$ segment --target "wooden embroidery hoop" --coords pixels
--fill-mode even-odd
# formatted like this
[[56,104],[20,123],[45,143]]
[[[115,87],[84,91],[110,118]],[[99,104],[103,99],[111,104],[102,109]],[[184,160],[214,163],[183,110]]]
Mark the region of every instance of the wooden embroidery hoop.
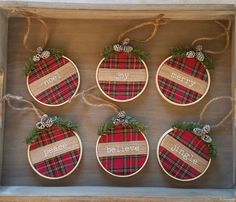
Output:
[[113,98],[106,94],[101,87],[99,83],[98,73],[100,66],[102,63],[106,58],[102,58],[98,65],[97,64],[96,75],[96,82],[99,89],[105,97],[106,97],[113,101],[120,102],[128,102],[133,100],[137,98],[143,93],[147,86],[149,79],[149,75],[147,66],[145,62],[139,57],[138,58],[143,64],[145,68],[146,78],[145,84],[142,90],[135,96],[131,98],[125,100],[121,100]]
[[56,177],[49,177],[42,174],[37,170],[36,170],[31,161],[30,154],[30,145],[28,145],[27,152],[28,161],[32,169],[40,176],[46,179],[55,180],[61,179],[66,177],[73,173],[80,163],[80,162],[82,158],[83,151],[82,144],[81,140],[78,134],[74,131],[73,132],[74,134],[77,138],[79,142],[80,146],[80,156],[78,161],[73,169],[65,175],[64,176]]
[[99,158],[98,151],[97,147],[98,148],[99,141],[101,137],[102,136],[99,136],[97,141],[96,144],[96,157],[98,162],[104,171],[113,176],[121,178],[124,178],[133,176],[137,174],[143,169],[147,162],[149,157],[149,144],[145,135],[140,130],[140,132],[143,136],[147,146],[147,154],[146,159],[144,163],[141,167],[140,169],[133,173],[128,175],[117,175],[108,171],[102,164]]
[[188,181],[192,181],[197,179],[201,177],[208,169],[211,163],[211,158],[210,158],[206,167],[204,171],[199,175],[193,178],[189,179],[183,179],[177,178],[169,174],[165,169],[162,164],[160,160],[159,153],[159,148],[162,141],[165,137],[168,134],[175,129],[171,128],[165,132],[161,137],[158,142],[157,147],[157,159],[160,166],[165,173],[170,177],[174,179],[179,181],[183,181],[187,182]]
[[208,78],[208,80],[207,87],[203,95],[197,100],[193,102],[186,104],[182,104],[174,102],[168,99],[162,92],[159,86],[158,81],[158,76],[161,69],[165,62],[172,58],[172,56],[170,56],[164,60],[159,66],[157,70],[155,78],[156,80],[156,86],[158,91],[162,98],[171,104],[178,106],[190,106],[195,104],[199,102],[205,97],[209,90],[211,82],[210,74],[208,70],[206,69],[205,68]]
[[62,103],[58,104],[47,104],[40,101],[35,97],[31,91],[30,87],[29,86],[28,82],[29,74],[27,77],[26,82],[27,88],[30,94],[33,98],[34,100],[43,105],[46,106],[54,107],[61,106],[69,102],[70,102],[70,101],[77,93],[79,89],[80,85],[80,74],[78,69],[74,62],[70,59],[68,57],[62,56],[64,58],[70,62],[73,66],[76,71],[78,78],[78,84],[76,89],[74,93],[71,97],[71,98]]

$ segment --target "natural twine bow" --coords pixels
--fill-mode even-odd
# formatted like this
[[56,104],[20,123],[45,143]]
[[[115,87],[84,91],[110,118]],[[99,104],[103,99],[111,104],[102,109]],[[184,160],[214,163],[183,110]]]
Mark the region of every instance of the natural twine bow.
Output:
[[[214,54],[220,54],[224,53],[227,49],[229,45],[230,39],[230,31],[232,23],[232,19],[230,18],[228,18],[228,24],[227,26],[222,23],[222,22],[215,20],[214,22],[218,25],[223,29],[223,32],[219,34],[214,37],[203,37],[195,39],[192,43],[193,48],[195,45],[196,47],[196,50],[194,51],[190,51],[186,53],[186,56],[190,58],[192,58],[196,57],[199,61],[203,61],[205,56],[204,55],[204,53],[205,53]],[[199,41],[209,41],[216,40],[222,37],[225,37],[225,45],[222,49],[218,51],[208,50],[206,50],[205,49],[203,54],[202,50],[202,45],[200,44],[196,46],[196,45]]]
[[17,14],[21,15],[25,17],[27,21],[27,28],[23,38],[23,44],[26,49],[33,52],[37,49],[36,48],[32,48],[28,45],[28,41],[31,28],[31,19],[34,19],[41,23],[41,24],[44,29],[44,34],[45,34],[43,42],[40,46],[43,50],[46,45],[48,41],[49,35],[48,27],[44,20],[38,15],[24,10],[24,9],[19,8],[15,8],[11,10],[10,15]]

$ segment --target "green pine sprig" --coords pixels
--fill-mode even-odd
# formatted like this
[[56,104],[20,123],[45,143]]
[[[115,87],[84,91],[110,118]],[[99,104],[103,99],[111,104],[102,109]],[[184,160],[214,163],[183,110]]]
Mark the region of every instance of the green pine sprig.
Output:
[[[77,126],[75,125],[71,122],[67,120],[63,120],[62,118],[58,117],[53,117],[54,121],[53,125],[55,125],[65,130],[73,131],[77,129]],[[29,144],[33,143],[33,142],[37,141],[37,140],[40,136],[42,130],[37,128],[38,127],[34,127],[27,137],[26,138],[26,143]],[[47,128],[43,129],[45,130],[49,129]]]
[[[110,46],[105,47],[102,53],[102,57],[104,57],[106,59],[112,56],[113,55],[117,54],[117,52],[113,49],[113,45],[108,45]],[[142,50],[136,47],[133,47],[133,50],[130,52],[133,54],[138,57],[139,57],[143,60],[145,60],[148,56],[149,54]]]
[[[173,59],[184,57],[185,57],[187,52],[190,51],[195,51],[195,49],[194,48],[186,47],[175,47],[170,50],[171,56],[172,54]],[[209,70],[214,69],[214,64],[211,58],[203,51],[205,57],[203,61],[202,62],[205,67],[205,68]]]
[[[203,125],[199,123],[195,122],[189,122],[186,121],[182,122],[177,122],[172,125],[172,128],[176,128],[181,130],[186,131],[192,132],[194,128],[201,128],[202,130],[203,126]],[[211,158],[215,158],[217,155],[217,149],[216,145],[212,142],[210,143],[206,143],[209,149],[209,155]],[[196,136],[197,137],[200,139],[200,137]]]
[[181,130],[186,131],[192,132],[194,128],[203,128],[203,125],[199,123],[195,122],[185,121],[180,122],[182,121],[179,121],[175,123],[172,125],[172,128],[177,128]]
[[[25,64],[24,68],[24,72],[25,76],[29,76],[27,75],[35,69],[35,64],[33,60],[33,54],[27,61]],[[50,53],[50,55],[56,57],[58,59],[62,57],[63,55],[63,51],[59,49],[49,48],[44,50],[48,50]]]
[[[118,117],[114,116],[112,117],[108,120],[101,126],[99,127],[98,131],[98,135],[106,135],[106,133],[111,131],[113,130],[115,125],[114,126],[113,121]],[[138,121],[134,118],[130,116],[128,116],[124,117],[128,120],[128,126],[132,127],[136,132],[140,131],[144,133],[146,132],[146,126]]]

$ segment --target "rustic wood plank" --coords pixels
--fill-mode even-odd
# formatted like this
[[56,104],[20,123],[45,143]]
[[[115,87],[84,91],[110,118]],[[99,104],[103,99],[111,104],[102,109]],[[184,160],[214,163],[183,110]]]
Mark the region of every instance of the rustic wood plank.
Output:
[[[5,92],[5,85],[6,81],[5,79],[6,73],[7,59],[7,55],[8,27],[8,20],[5,14],[6,13],[0,12],[0,55],[0,100]],[[4,108],[5,106],[4,104],[0,103],[0,173],[2,173],[2,158],[3,154],[4,130],[3,126],[5,110]],[[0,175],[0,183],[1,181],[1,176],[3,175]]]
[[[233,182],[232,125],[232,119],[227,121],[224,125],[215,131],[213,136],[219,149],[219,155],[213,162],[206,174],[197,181],[186,183],[177,182],[171,179],[161,171],[156,158],[156,146],[159,138],[170,126],[174,122],[178,120],[196,120],[202,107],[213,97],[223,95],[231,95],[232,91],[231,80],[232,70],[231,49],[221,56],[213,56],[216,67],[212,74],[212,85],[208,94],[204,100],[193,106],[184,108],[172,106],[160,97],[155,86],[155,74],[158,66],[169,54],[169,48],[182,44],[190,44],[193,39],[206,35],[214,35],[220,31],[219,27],[210,21],[173,21],[167,25],[162,27],[153,41],[143,45],[137,44],[150,53],[147,63],[150,75],[149,85],[143,95],[131,103],[119,104],[126,111],[149,126],[147,137],[150,144],[150,158],[146,166],[139,175],[123,180],[109,176],[101,169],[96,161],[95,150],[95,145],[97,137],[97,129],[107,118],[113,114],[109,109],[102,109],[91,108],[76,100],[68,105],[56,108],[39,107],[49,114],[59,115],[78,123],[81,137],[84,147],[84,157],[77,171],[66,179],[54,182],[39,178],[30,168],[27,161],[27,157],[24,153],[27,147],[24,143],[24,139],[37,120],[34,114],[23,112],[15,112],[7,107],[6,114],[4,149],[3,185],[31,185],[54,186],[60,185],[71,186],[75,185],[80,186],[125,186],[146,187],[153,186],[157,187],[198,188],[233,188]],[[96,67],[101,58],[100,54],[103,48],[116,40],[117,35],[127,28],[141,21],[137,20],[78,20],[46,19],[51,32],[48,47],[64,48],[66,56],[70,57],[78,65],[81,75],[81,90],[95,84],[95,73]],[[32,100],[27,90],[23,73],[23,66],[30,53],[26,51],[22,45],[22,40],[26,25],[24,19],[11,18],[9,26],[9,38],[7,92],[20,95]],[[229,110],[229,103],[218,103],[210,108],[206,120],[213,123]],[[41,37],[38,25],[35,21],[32,28],[31,42],[37,45]],[[208,46],[210,48],[220,48],[223,44],[223,39]],[[138,37],[147,32],[143,30],[143,34],[137,33]],[[214,108],[220,105],[219,109]]]

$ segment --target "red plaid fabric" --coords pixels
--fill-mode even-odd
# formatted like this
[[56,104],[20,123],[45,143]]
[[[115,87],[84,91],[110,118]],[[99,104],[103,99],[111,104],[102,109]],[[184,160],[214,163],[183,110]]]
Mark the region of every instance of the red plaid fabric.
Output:
[[[146,82],[140,81],[130,82],[132,81],[99,81],[99,85],[105,94],[114,99],[119,100],[127,100],[132,98],[136,96],[142,91],[144,87]],[[134,55],[133,54],[123,53],[118,53],[116,54],[111,56],[107,59],[104,60],[99,67],[100,68],[115,69],[145,69],[145,67],[141,60]]]
[[[36,163],[33,165],[36,170],[41,174],[48,177],[52,177],[55,178],[64,176],[70,172],[77,164],[80,158],[81,152],[81,151],[78,147],[78,149],[71,151],[68,152],[46,160]],[[72,131],[66,130],[53,125],[52,127],[42,130],[39,136],[38,140],[30,145],[30,151],[34,150],[36,149],[50,144],[64,139],[75,135]]]
[[[168,99],[176,103],[181,104],[187,104],[192,103],[196,101],[202,97],[202,95],[192,90],[187,88],[159,75],[158,74],[157,79],[158,85],[163,95]],[[194,58],[190,58],[184,57],[183,58],[171,59],[167,60],[165,64],[181,71],[192,76],[193,76],[206,82],[208,82],[208,77],[207,72],[203,64]]]
[[[160,144],[159,151],[159,158],[162,165],[166,172],[170,174],[170,175],[179,179],[186,179],[184,180],[192,179],[200,175],[201,173],[182,160],[162,146]],[[168,134],[177,140],[190,149],[203,158],[208,161],[210,160],[209,155],[209,150],[207,145],[200,139],[190,132],[177,129],[175,129]]]
[[[58,84],[51,87],[37,95],[35,95],[36,99],[45,104],[51,104],[55,105],[63,103],[70,99],[74,94],[79,84],[79,81],[78,74],[76,73],[64,80]],[[51,56],[46,59],[40,60],[39,62],[35,63],[35,69],[31,72],[30,73],[28,77],[28,84],[30,84],[39,79],[56,70],[70,61],[63,57],[59,58],[58,58]]]
[[[140,169],[144,164],[147,158],[147,154],[142,154],[144,155],[125,155],[109,157],[99,157],[99,160],[105,169],[109,172],[116,175],[121,176],[130,175],[140,170]],[[115,142],[134,141],[145,141],[143,134],[139,132],[135,132],[133,128],[121,126],[116,126],[113,130],[109,132],[108,131],[106,135],[100,137],[99,143],[110,143]]]

